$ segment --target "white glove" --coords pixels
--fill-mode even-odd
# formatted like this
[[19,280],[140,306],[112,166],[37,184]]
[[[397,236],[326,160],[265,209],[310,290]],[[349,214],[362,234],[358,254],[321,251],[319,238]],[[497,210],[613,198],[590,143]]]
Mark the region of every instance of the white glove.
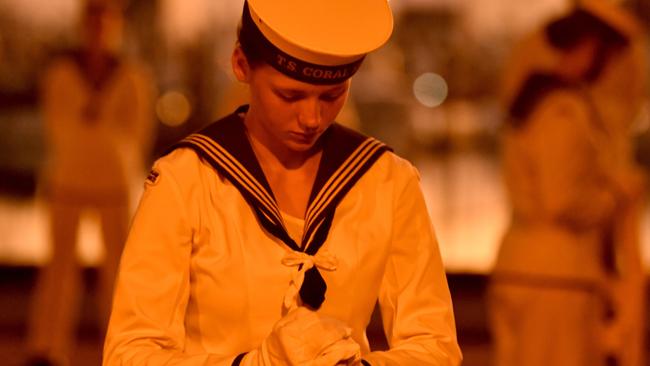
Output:
[[350,338],[346,338],[336,342],[322,351],[318,357],[310,363],[306,365],[315,366],[332,366],[337,365],[352,366],[361,365],[360,348],[356,342]]
[[360,360],[360,347],[351,337],[351,330],[344,323],[333,318],[320,315],[304,307],[299,307],[289,313],[275,324],[272,331],[262,343],[260,347],[246,354],[239,365],[244,366],[334,366],[340,363],[345,364],[351,364]]

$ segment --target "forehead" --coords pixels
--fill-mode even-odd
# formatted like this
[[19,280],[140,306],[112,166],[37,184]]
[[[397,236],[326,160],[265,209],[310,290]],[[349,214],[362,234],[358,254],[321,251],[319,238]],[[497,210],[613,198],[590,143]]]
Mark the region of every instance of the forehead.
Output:
[[268,64],[264,63],[252,69],[251,68],[252,77],[261,82],[261,83],[276,89],[296,91],[311,93],[323,93],[331,91],[335,91],[348,88],[350,84],[350,80],[349,79],[337,84],[327,85],[318,85],[308,83],[294,79],[278,71]]
[[92,18],[108,16],[119,16],[120,12],[117,7],[109,4],[100,3],[96,2],[92,2],[87,4],[84,10],[84,16],[87,18]]

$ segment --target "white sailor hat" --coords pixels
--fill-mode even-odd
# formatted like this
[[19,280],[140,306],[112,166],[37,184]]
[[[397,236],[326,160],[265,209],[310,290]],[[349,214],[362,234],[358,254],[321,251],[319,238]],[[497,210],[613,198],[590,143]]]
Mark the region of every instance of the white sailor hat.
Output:
[[253,49],[264,61],[279,71],[295,79],[315,84],[334,84],[344,81],[356,72],[366,54],[382,46],[390,37],[393,26],[393,19],[387,0],[247,0],[244,5],[239,40],[244,52],[248,54]]

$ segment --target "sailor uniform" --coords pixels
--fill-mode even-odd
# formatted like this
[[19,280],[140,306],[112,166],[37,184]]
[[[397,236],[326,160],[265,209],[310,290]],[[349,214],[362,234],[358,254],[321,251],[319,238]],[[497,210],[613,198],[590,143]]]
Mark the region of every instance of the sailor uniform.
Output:
[[[361,347],[363,357],[370,365],[457,365],[460,361],[450,297],[435,237],[419,185],[418,173],[409,163],[393,154],[380,142],[334,124],[321,137],[323,154],[305,218],[289,218],[280,212],[247,139],[241,117],[235,113],[184,140],[166,156],[157,161],[154,168],[158,175],[147,184],[123,254],[104,355],[105,365],[126,364],[231,365],[237,356],[259,346],[279,319],[290,309],[302,303],[325,315],[341,320],[352,328],[352,337]],[[380,305],[390,351],[371,353],[365,331],[377,299]]]
[[[629,38],[630,43],[628,48],[619,51],[590,90],[593,106],[598,112],[609,136],[601,148],[606,151],[610,164],[608,171],[614,180],[618,181],[627,186],[631,177],[643,175],[642,170],[635,156],[635,142],[630,133],[631,127],[638,118],[647,100],[649,54],[647,50],[648,38],[640,21],[629,10],[617,3],[603,0],[581,0],[592,5],[586,8]],[[647,282],[641,247],[641,227],[643,223],[644,199],[634,198],[620,204],[611,227],[610,239],[616,250],[615,254],[618,271],[615,277],[616,287],[613,300],[616,305],[614,319],[621,326],[607,331],[603,338],[609,338],[609,344],[603,341],[609,352],[616,355],[620,366],[636,366],[645,364],[647,357],[646,345],[647,339],[645,326],[647,317],[647,303],[646,294]]]
[[151,137],[152,121],[151,114],[151,81],[145,68],[136,63],[109,58],[109,71],[94,80],[90,78],[80,52],[70,52],[56,59],[45,74],[42,82],[43,114],[45,138],[49,152],[44,168],[42,185],[46,195],[49,214],[49,227],[52,255],[41,272],[36,287],[30,317],[27,340],[29,352],[59,360],[68,355],[74,334],[79,302],[81,280],[76,248],[78,230],[81,214],[86,210],[94,210],[100,219],[104,251],[104,258],[99,270],[100,316],[103,329],[108,320],[115,276],[122,247],[128,231],[129,211],[129,189],[131,181],[142,174],[142,161]]
[[[503,159],[505,179],[513,208],[511,223],[503,239],[493,271],[489,295],[490,318],[495,344],[495,366],[599,365],[598,325],[602,322],[604,293],[602,283],[605,276],[603,268],[604,247],[601,238],[603,226],[614,212],[616,200],[615,189],[607,180],[607,171],[601,161],[603,151],[598,143],[601,138],[595,123],[593,111],[580,89],[567,83],[553,75],[533,74],[519,95],[523,99],[536,100],[536,105],[515,100],[511,113],[524,121],[507,128],[504,139]],[[536,97],[527,95],[527,88],[535,89]]]
[[[638,114],[646,94],[647,70],[646,39],[642,27],[632,14],[615,2],[604,0],[578,0],[576,4],[628,38],[629,46],[618,50],[596,81],[589,86],[590,103],[608,136],[599,142],[600,156],[608,160],[605,169],[610,181],[619,181],[618,186],[625,184],[624,180],[635,174],[634,158],[631,150],[630,125]],[[620,323],[628,326],[607,328],[601,347],[618,348],[619,365],[635,365],[642,364],[644,344],[644,307],[644,275],[638,246],[639,234],[639,210],[644,200],[636,200],[634,204],[619,201],[608,233],[610,244],[614,244],[616,264],[619,268],[627,268],[614,281],[625,290],[617,289],[609,297],[619,304],[615,316]],[[531,70],[552,70],[558,56],[549,43],[543,28],[533,32],[520,42],[510,66],[506,67],[506,87],[509,100],[521,87]],[[573,277],[580,271],[593,274],[594,270],[584,271],[585,263],[597,263],[596,253],[587,249],[587,258],[581,250],[573,258],[579,265],[569,272]],[[595,208],[603,207],[603,199],[582,192],[582,196],[587,198],[587,203],[594,204]],[[581,156],[575,160],[586,160],[580,149],[574,149],[573,155]],[[594,286],[589,282],[581,281],[583,289]],[[558,269],[557,257],[553,261],[550,269]],[[627,327],[625,337],[620,336],[622,327]],[[549,168],[556,169],[556,162],[550,162]],[[549,253],[558,249],[547,246]],[[578,313],[572,319],[578,319],[582,315]],[[530,327],[540,332],[534,323]],[[568,196],[575,196],[570,189]],[[611,340],[618,343],[612,347]],[[530,265],[522,263],[522,268]],[[605,203],[606,208],[612,203]],[[514,258],[507,262],[514,263]],[[583,333],[589,336],[589,331]]]

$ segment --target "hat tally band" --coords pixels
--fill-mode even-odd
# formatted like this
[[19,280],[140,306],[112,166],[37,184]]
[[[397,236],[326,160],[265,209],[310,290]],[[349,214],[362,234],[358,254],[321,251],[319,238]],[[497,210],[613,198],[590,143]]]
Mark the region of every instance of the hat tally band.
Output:
[[345,81],[357,72],[363,61],[365,55],[361,55],[355,60],[351,62],[338,65],[329,65],[319,64],[303,60],[293,56],[277,47],[262,33],[256,23],[253,19],[247,2],[245,2],[242,17],[242,21],[240,35],[240,41],[246,53],[246,47],[252,46],[243,43],[253,43],[256,50],[263,60],[278,71],[294,79],[308,83],[320,85],[328,85],[337,84]]

